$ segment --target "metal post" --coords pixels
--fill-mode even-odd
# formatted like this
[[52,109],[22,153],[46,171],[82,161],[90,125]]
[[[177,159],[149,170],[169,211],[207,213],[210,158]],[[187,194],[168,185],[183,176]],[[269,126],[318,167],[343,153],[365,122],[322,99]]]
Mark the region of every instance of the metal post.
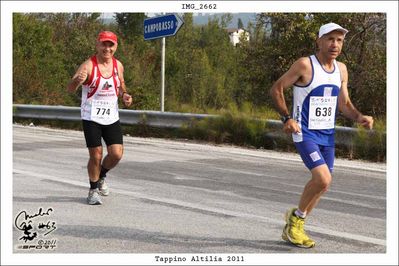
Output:
[[162,60],[161,77],[162,81],[161,90],[161,112],[164,112],[164,99],[165,75],[165,45],[166,41],[164,36],[162,39]]

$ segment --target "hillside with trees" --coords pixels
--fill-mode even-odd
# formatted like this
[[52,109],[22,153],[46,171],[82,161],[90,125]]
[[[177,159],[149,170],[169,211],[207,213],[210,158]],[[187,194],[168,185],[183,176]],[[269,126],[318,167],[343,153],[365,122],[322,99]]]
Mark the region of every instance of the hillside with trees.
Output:
[[[205,25],[193,25],[193,14],[185,13],[183,19],[185,23],[176,36],[166,38],[166,70],[165,111],[204,113],[214,113],[231,108],[241,109],[245,106],[260,115],[274,113],[269,111],[273,108],[269,90],[274,81],[298,58],[315,52],[315,42],[319,26],[332,21],[343,26],[349,30],[344,46],[343,52],[339,59],[347,65],[349,73],[349,91],[354,104],[363,112],[371,115],[384,122],[386,115],[386,14],[380,13],[258,13],[255,22],[246,29],[250,35],[250,42],[243,41],[236,47],[231,45],[226,29],[232,18],[230,13],[211,20]],[[119,45],[115,56],[124,64],[126,81],[128,90],[134,97],[132,109],[145,110],[159,110],[161,58],[161,40],[143,41],[143,21],[147,16],[142,13],[115,13],[115,23],[103,24],[98,13],[14,13],[13,18],[13,103],[80,106],[80,90],[75,94],[69,94],[66,90],[66,85],[80,64],[94,53],[95,40],[100,30],[112,30],[119,36]],[[351,126],[351,122],[340,118],[340,124]]]

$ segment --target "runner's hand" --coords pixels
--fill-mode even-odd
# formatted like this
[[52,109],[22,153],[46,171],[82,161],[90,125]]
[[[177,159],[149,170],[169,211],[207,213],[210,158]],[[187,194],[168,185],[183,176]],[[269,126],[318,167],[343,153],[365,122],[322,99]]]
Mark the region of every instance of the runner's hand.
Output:
[[364,127],[368,129],[372,129],[373,128],[373,124],[374,122],[373,117],[369,116],[362,115],[357,119],[358,120],[356,121]]
[[299,126],[295,120],[291,119],[290,119],[284,124],[283,131],[288,134],[293,133],[300,133],[301,131],[299,127]]
[[78,82],[79,85],[83,84],[87,78],[87,76],[88,76],[86,71],[84,70],[80,71],[75,77],[74,79],[77,83]]
[[132,103],[132,99],[131,95],[127,94],[129,93],[124,93],[122,98],[123,104],[126,106],[124,107],[129,107]]

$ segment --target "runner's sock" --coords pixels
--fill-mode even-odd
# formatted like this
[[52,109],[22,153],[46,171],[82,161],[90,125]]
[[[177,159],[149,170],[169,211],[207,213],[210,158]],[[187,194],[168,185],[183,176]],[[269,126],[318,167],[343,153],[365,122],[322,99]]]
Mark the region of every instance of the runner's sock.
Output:
[[98,187],[98,181],[94,182],[90,181],[90,189],[97,189]]
[[107,169],[102,166],[101,167],[100,178],[103,179],[105,179],[106,175],[106,173],[110,170],[108,169]]
[[299,217],[303,219],[306,217],[306,212],[302,212],[299,208],[297,209],[296,209],[294,214],[298,217]]

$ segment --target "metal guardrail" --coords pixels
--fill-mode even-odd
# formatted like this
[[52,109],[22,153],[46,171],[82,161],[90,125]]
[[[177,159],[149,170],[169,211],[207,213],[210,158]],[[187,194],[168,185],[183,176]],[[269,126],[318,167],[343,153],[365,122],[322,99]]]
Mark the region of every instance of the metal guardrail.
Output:
[[[151,111],[133,110],[127,110],[121,109],[119,111],[121,124],[128,125],[136,125],[143,124],[154,127],[167,128],[179,128],[190,123],[208,118],[217,118],[217,115],[200,114],[167,112]],[[14,104],[13,116],[19,118],[52,120],[75,121],[81,121],[80,107],[56,106],[34,105]],[[354,128],[336,126],[336,144],[347,146],[353,145],[353,139],[358,134],[358,130]],[[282,122],[275,120],[266,120],[266,126],[268,130],[266,134],[270,139],[279,138],[289,139],[291,137],[286,134],[282,133]]]
[[[119,109],[120,120],[121,124],[128,125],[135,125],[144,124],[149,126],[165,128],[179,128],[186,124],[191,122],[194,120],[200,120],[206,118],[217,117],[214,115],[185,113],[167,112],[132,110]],[[35,105],[13,104],[13,116],[20,118],[52,120],[75,121],[81,121],[81,114],[80,107],[57,106]]]

